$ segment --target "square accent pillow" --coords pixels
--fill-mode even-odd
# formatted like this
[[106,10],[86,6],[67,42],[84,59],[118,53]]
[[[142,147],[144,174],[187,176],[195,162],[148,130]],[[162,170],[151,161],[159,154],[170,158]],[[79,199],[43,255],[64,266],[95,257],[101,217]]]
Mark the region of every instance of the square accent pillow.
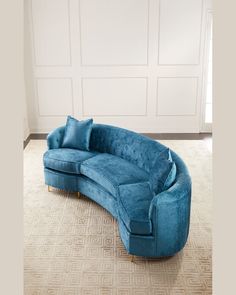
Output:
[[150,184],[153,191],[155,195],[163,191],[168,189],[174,182],[176,177],[176,166],[172,159],[170,151],[167,147],[165,150],[158,155],[152,168],[150,172]]
[[64,136],[62,144],[62,148],[71,148],[89,151],[89,146],[91,131],[92,131],[93,119],[83,120],[85,121],[79,121],[74,118],[68,115],[67,120]]

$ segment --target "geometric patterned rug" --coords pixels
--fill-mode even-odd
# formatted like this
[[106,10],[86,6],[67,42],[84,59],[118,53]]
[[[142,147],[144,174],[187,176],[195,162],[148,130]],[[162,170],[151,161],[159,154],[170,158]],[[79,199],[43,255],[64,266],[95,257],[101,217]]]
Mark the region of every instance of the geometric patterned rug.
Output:
[[212,268],[211,264],[212,246],[211,238],[212,212],[212,193],[211,154],[202,140],[164,140],[160,141],[175,151],[183,158],[189,169],[192,179],[192,202],[190,232],[187,244],[182,251],[173,257],[165,259],[150,259],[135,257],[134,262],[130,262],[130,257],[126,252],[119,237],[116,221],[107,211],[86,197],[78,198],[76,194],[55,190],[49,193],[44,183],[42,157],[46,147],[46,140],[31,140],[24,151],[24,281],[25,295],[106,295],[110,294],[119,295],[197,295],[212,294]]

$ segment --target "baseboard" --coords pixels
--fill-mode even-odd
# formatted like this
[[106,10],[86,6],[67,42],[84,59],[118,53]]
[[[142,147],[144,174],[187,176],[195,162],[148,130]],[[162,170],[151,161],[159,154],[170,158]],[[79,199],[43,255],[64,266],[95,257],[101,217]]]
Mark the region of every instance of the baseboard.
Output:
[[25,148],[28,144],[29,143],[31,138],[30,139],[31,135],[29,134],[27,138],[24,140],[23,145],[24,150]]
[[31,133],[24,142],[24,150],[26,146],[27,146],[31,139],[32,140],[46,140],[48,134],[46,133]]
[[39,140],[46,139],[48,134],[49,133],[33,133],[29,136],[31,136],[30,139],[35,140]]
[[[140,133],[143,135],[151,138],[157,140],[201,140],[212,137],[212,133]],[[30,141],[31,140],[46,140],[48,133],[31,133],[24,142],[24,149]]]

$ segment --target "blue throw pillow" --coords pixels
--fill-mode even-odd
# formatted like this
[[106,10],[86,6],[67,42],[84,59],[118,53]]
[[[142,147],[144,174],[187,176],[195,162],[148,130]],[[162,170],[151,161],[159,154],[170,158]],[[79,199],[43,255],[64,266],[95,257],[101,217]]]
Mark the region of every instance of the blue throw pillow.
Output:
[[156,157],[155,163],[150,171],[150,184],[153,191],[155,195],[163,191],[168,189],[173,183],[175,181],[176,175],[176,166],[172,159],[171,154],[169,149],[167,148]]
[[71,148],[89,151],[89,147],[90,137],[92,129],[93,119],[83,120],[85,121],[79,121],[75,119],[70,116],[68,116],[63,140],[62,145],[63,148]]

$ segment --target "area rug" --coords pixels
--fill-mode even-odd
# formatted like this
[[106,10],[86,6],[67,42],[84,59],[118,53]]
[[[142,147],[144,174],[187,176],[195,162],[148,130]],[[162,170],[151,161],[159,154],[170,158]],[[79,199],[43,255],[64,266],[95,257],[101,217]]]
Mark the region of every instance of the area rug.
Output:
[[24,151],[24,269],[25,295],[78,295],[83,294],[106,295],[110,294],[119,295],[177,295],[212,294],[211,285],[212,280],[211,263],[211,227],[212,195],[211,154],[203,141],[170,140],[160,141],[181,155],[186,163],[192,176],[193,186],[190,233],[188,241],[184,249],[172,258],[164,259],[148,259],[137,257],[131,263],[120,239],[116,222],[112,216],[97,204],[85,197],[78,199],[78,195],[56,190],[49,193],[44,183],[42,156],[46,148],[46,140],[31,140]]

